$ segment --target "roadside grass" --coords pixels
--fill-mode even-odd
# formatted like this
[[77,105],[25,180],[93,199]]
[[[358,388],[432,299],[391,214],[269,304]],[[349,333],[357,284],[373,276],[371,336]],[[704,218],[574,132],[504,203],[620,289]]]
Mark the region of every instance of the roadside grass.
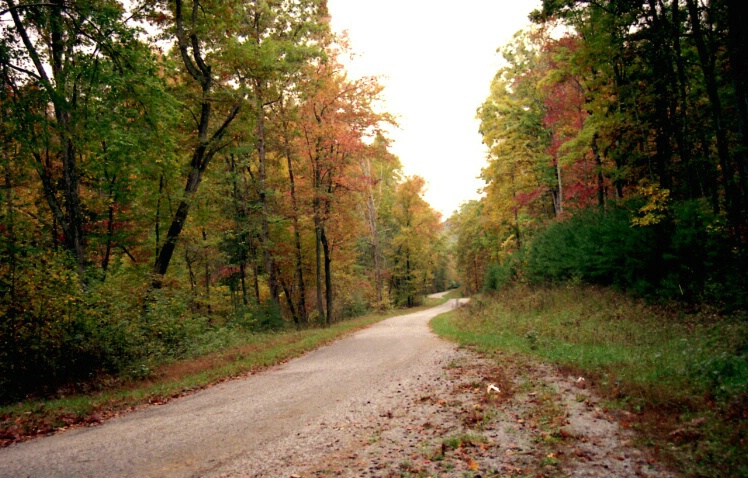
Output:
[[579,286],[539,287],[516,285],[494,295],[476,297],[468,305],[434,319],[431,326],[438,334],[486,353],[500,351],[521,357],[528,356],[552,363],[568,373],[581,376],[608,400],[610,409],[629,411],[625,425],[638,430],[643,444],[648,445],[681,472],[694,476],[748,476],[748,330],[748,318],[744,315],[722,316],[710,309],[690,310],[650,305],[609,289]]
[[[292,329],[275,332],[261,332],[239,331],[220,338],[210,337],[195,346],[190,358],[157,364],[144,365],[140,378],[100,377],[98,390],[88,393],[44,399],[30,399],[17,403],[0,407],[0,446],[76,426],[92,425],[127,411],[151,404],[161,404],[170,400],[230,379],[257,372],[301,355],[385,319],[426,309],[444,303],[446,299],[427,299],[422,306],[409,309],[394,309],[338,322],[327,328]],[[130,371],[129,377],[138,377],[138,371]]]
[[462,298],[463,297],[462,290],[461,288],[457,289],[452,289],[449,293],[445,294],[444,298],[445,300]]

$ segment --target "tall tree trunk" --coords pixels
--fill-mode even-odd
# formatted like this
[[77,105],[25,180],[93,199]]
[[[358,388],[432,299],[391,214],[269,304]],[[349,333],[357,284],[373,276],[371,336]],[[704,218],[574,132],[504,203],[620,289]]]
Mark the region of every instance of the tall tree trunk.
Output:
[[561,167],[560,163],[557,158],[555,161],[555,165],[557,180],[557,189],[556,198],[557,202],[556,207],[556,216],[560,216],[563,212],[563,189],[562,180]]
[[328,319],[325,313],[323,298],[322,287],[323,276],[322,275],[322,227],[321,220],[315,216],[315,234],[316,238],[315,242],[316,262],[316,297],[318,314],[323,323],[328,323]]
[[[383,301],[383,286],[381,256],[377,218],[377,208],[374,197],[373,189],[371,185],[366,188],[365,205],[365,213],[369,230],[372,249],[372,258],[374,265],[374,278],[375,292],[378,304],[381,305]],[[371,161],[367,156],[361,160],[362,173],[366,177],[372,178]]]
[[406,302],[408,308],[413,306],[412,279],[411,278],[411,274],[410,255],[408,251],[406,254],[406,274],[405,278],[406,286]]
[[333,294],[331,268],[331,252],[329,243],[323,226],[321,230],[320,238],[322,245],[324,256],[325,288],[326,312],[326,325],[328,326],[332,323],[333,309]]
[[237,177],[239,171],[236,165],[235,156],[231,154],[226,156],[226,161],[231,175],[232,189],[232,197],[234,209],[235,231],[237,255],[237,260],[239,264],[240,274],[240,279],[243,305],[248,305],[248,297],[246,283],[247,249],[249,247],[247,243],[247,233],[244,229],[246,221],[246,213],[241,204],[241,198],[239,192],[239,183]]
[[258,265],[257,261],[256,254],[253,254],[252,266],[253,272],[253,288],[255,296],[255,303],[260,304],[261,299],[259,285],[259,276]]
[[190,255],[189,248],[184,248],[184,254],[185,262],[187,266],[193,300],[196,302],[197,296],[197,278],[193,268],[193,259]]
[[320,169],[321,147],[318,139],[316,153],[312,161],[314,192],[315,196],[313,200],[313,216],[315,231],[316,289],[316,297],[318,314],[323,323],[329,323],[329,316],[325,313],[322,289],[323,278],[322,271],[323,252],[322,251],[322,239],[324,224],[324,220],[322,216],[322,200],[321,196],[322,186],[322,178]]
[[268,285],[270,293],[270,298],[274,305],[279,306],[279,290],[273,258],[271,252],[271,243],[269,227],[269,209],[267,197],[267,165],[265,135],[264,90],[264,86],[262,80],[256,79],[255,84],[256,105],[257,113],[257,126],[256,130],[257,138],[257,150],[259,163],[258,174],[259,183],[258,192],[262,212],[261,217],[261,239],[263,251],[263,259],[265,271],[268,277]]
[[115,188],[116,176],[114,174],[108,182],[109,184],[108,198],[109,204],[107,218],[107,236],[105,251],[101,266],[103,275],[102,276],[102,281],[103,283],[106,279],[113,244],[114,226],[114,209],[116,198]]
[[670,164],[673,152],[671,143],[672,131],[672,120],[669,109],[671,102],[671,93],[668,87],[671,82],[672,69],[669,56],[667,37],[667,33],[664,28],[659,13],[659,0],[649,0],[652,22],[651,31],[654,36],[652,43],[655,47],[652,53],[651,64],[654,72],[655,106],[655,116],[657,120],[656,146],[655,161],[660,188],[672,190],[672,180],[670,176]]
[[10,311],[15,312],[16,305],[17,257],[17,247],[15,233],[15,216],[14,201],[10,154],[8,144],[3,149],[3,159],[4,187],[7,191],[6,196],[6,216],[5,221],[6,235],[8,239],[6,243],[6,262],[8,266],[8,275],[7,279],[8,287],[8,294],[10,298]]
[[597,191],[598,207],[601,211],[605,211],[605,195],[603,169],[601,157],[599,152],[597,140],[598,140],[598,135],[596,131],[593,135],[591,143],[591,147],[594,159],[596,174],[596,180],[597,182],[596,187]]
[[248,306],[248,298],[246,280],[246,262],[240,262],[240,283],[242,295],[242,302],[244,306]]
[[[239,112],[240,104],[235,103],[221,125],[210,135],[209,130],[212,105],[211,94],[213,87],[213,80],[210,65],[206,64],[199,48],[199,39],[194,31],[188,35],[185,29],[182,11],[182,0],[175,0],[175,33],[180,54],[185,67],[193,80],[199,84],[202,92],[201,107],[195,148],[190,162],[190,169],[182,199],[174,215],[165,240],[154,263],[154,275],[151,286],[155,288],[160,288],[175,249],[177,241],[188,217],[192,197],[198,189],[202,176],[211,160],[222,147],[221,142],[226,131]],[[197,22],[200,9],[198,0],[193,0],[191,21],[194,26]]]
[[[748,201],[748,63],[748,30],[745,26],[748,22],[748,3],[744,0],[726,0],[728,21],[728,41],[730,65],[737,108],[738,143],[739,147],[736,152],[735,157],[739,174],[742,193],[742,207],[746,209]],[[743,208],[742,213],[742,219],[746,220],[746,212]]]
[[[326,228],[325,230],[326,220],[330,214],[330,201],[324,201],[324,215],[325,221],[322,221],[322,225],[320,237],[322,245],[324,257],[325,285],[326,313],[326,319],[328,327],[332,322],[334,317],[332,277],[331,268],[331,261],[332,261],[330,244],[326,235]],[[333,193],[333,182],[332,173],[328,171],[327,182],[325,189],[327,197],[331,197]]]
[[373,197],[369,197],[367,201],[367,207],[370,212],[369,222],[372,239],[372,251],[374,264],[375,282],[375,290],[378,302],[381,305],[383,301],[383,283],[381,257],[381,249],[379,239],[379,234],[377,224],[377,219],[376,210],[373,204]]
[[[299,291],[298,308],[300,319],[304,324],[308,321],[306,306],[306,293],[303,275],[303,260],[299,219],[300,211],[296,195],[294,171],[291,149],[290,140],[288,136],[288,125],[284,123],[284,147],[286,155],[292,205],[292,220],[296,258],[296,275],[297,287]],[[282,101],[280,106],[283,107]]]
[[154,276],[152,287],[161,288],[162,278],[166,273],[179,237],[187,219],[191,205],[191,199],[197,191],[204,173],[209,163],[220,148],[218,144],[226,129],[237,115],[239,110],[239,104],[235,104],[228,116],[212,136],[208,139],[208,130],[211,105],[207,98],[208,91],[204,90],[205,98],[201,108],[202,112],[198,134],[198,143],[193,154],[190,165],[191,167],[183,194],[183,198],[180,202],[174,215],[163,245],[160,250],[153,268]]
[[739,215],[740,205],[740,200],[735,182],[735,171],[731,161],[726,130],[724,124],[721,100],[719,95],[714,54],[710,53],[702,26],[700,13],[695,0],[686,0],[693,31],[693,35],[697,48],[700,64],[710,103],[713,126],[715,130],[719,163],[722,175],[726,199],[726,207],[729,219],[736,237],[738,237],[741,220]]
[[158,197],[156,207],[155,224],[154,228],[155,236],[155,255],[158,257],[161,245],[160,240],[161,216],[161,206],[162,198],[164,187],[164,174],[162,170],[159,180],[159,184]]
[[302,248],[300,232],[300,226],[298,220],[298,208],[294,197],[294,214],[293,219],[294,239],[296,251],[296,271],[297,285],[299,292],[298,305],[301,321],[305,323],[308,320],[306,302],[306,292],[303,274]]
[[[296,310],[295,303],[294,305],[293,295],[282,275],[280,270],[276,270],[276,275],[278,278],[279,283],[286,297],[286,302],[292,317],[294,324],[298,326],[300,323],[299,316]],[[274,264],[277,269],[277,264]]]
[[671,34],[673,41],[673,52],[675,68],[673,75],[673,90],[677,92],[677,103],[675,94],[673,97],[674,103],[671,109],[677,114],[675,131],[678,150],[685,167],[688,193],[690,198],[702,197],[706,196],[706,188],[700,183],[698,169],[693,162],[692,147],[688,134],[688,118],[687,111],[689,110],[687,92],[688,84],[681,43],[682,25],[681,10],[678,2],[673,2],[671,6]]
[[[521,234],[518,211],[518,207],[515,206],[514,211],[514,225],[515,236],[516,244],[519,251],[522,247],[522,241]],[[511,189],[513,200],[516,205],[517,197],[517,190],[515,182],[515,172],[513,168],[510,172]]]
[[[65,247],[74,254],[78,264],[78,270],[82,278],[85,266],[83,220],[80,199],[80,190],[74,138],[72,117],[70,111],[71,106],[67,100],[55,104],[55,116],[58,126],[58,132],[60,144],[63,173],[63,193],[66,216],[67,229],[65,239]],[[64,0],[54,0],[50,18],[52,55],[51,68],[57,89],[63,96],[66,89],[66,80],[63,66],[65,45],[63,43],[63,23],[62,12],[65,7]]]
[[204,284],[206,297],[207,311],[209,314],[211,311],[210,295],[211,291],[211,282],[212,280],[210,268],[209,254],[207,242],[207,233],[205,229],[202,230],[203,244],[204,270]]
[[[52,0],[49,19],[50,33],[50,65],[54,84],[50,79],[38,53],[29,36],[21,19],[14,1],[8,0],[8,11],[36,70],[37,77],[52,103],[56,124],[56,132],[58,137],[62,167],[63,200],[61,205],[54,194],[50,184],[45,184],[45,196],[64,233],[64,246],[76,259],[80,279],[84,281],[85,264],[83,218],[80,200],[80,191],[76,153],[73,119],[70,111],[73,107],[65,95],[67,84],[64,68],[64,56],[66,49],[63,40],[64,21],[62,12],[65,7],[65,0]],[[42,182],[51,183],[51,179],[46,174],[44,168],[39,169]]]

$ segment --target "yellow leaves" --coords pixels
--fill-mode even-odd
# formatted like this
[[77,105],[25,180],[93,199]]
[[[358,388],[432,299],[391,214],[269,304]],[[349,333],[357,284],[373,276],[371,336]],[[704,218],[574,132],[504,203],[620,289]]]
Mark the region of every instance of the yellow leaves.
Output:
[[670,192],[668,189],[664,189],[646,179],[641,182],[637,188],[637,194],[646,199],[646,203],[638,211],[638,217],[634,217],[631,222],[633,227],[644,227],[661,223],[667,216],[669,212]]
[[505,251],[510,249],[514,247],[516,242],[516,235],[514,234],[509,234],[505,241],[502,242],[500,247],[502,251]]

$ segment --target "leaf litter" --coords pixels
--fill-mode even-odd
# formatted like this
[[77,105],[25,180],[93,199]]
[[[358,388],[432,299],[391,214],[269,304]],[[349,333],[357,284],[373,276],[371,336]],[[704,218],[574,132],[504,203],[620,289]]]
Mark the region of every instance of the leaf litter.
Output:
[[342,476],[347,477],[521,477],[525,476],[542,477],[677,477],[654,459],[656,450],[638,447],[634,431],[625,427],[625,418],[606,408],[588,387],[582,377],[566,376],[548,365],[498,354],[490,358],[461,348],[437,377],[419,382],[409,389],[399,389],[389,409],[368,418],[363,426],[345,428],[339,431],[350,435],[330,447],[326,455],[300,467],[290,463],[275,475],[302,478]]

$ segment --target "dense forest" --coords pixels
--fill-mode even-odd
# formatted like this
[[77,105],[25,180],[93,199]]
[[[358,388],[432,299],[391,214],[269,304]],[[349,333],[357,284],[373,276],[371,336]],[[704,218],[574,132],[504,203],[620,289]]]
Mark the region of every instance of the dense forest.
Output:
[[530,17],[533,25],[500,50],[504,59],[477,114],[489,158],[481,174],[486,184],[483,198],[465,203],[445,222],[424,200],[425,180],[404,175],[386,133],[396,122],[383,108],[377,78],[349,78],[343,65],[350,52],[345,39],[331,34],[325,0],[65,1],[0,0],[0,133],[2,137],[0,209],[0,402],[51,392],[112,374],[147,377],[151,363],[183,357],[205,340],[224,341],[233,334],[293,327],[320,327],[376,309],[418,305],[425,293],[453,286],[452,262],[465,293],[499,289],[509,283],[583,283],[611,286],[654,300],[708,305],[723,313],[748,307],[748,131],[748,34],[744,30],[748,5],[737,0],[546,0]]
[[748,294],[748,221],[748,132],[748,34],[745,29],[748,5],[738,0],[543,0],[542,7],[531,14],[532,27],[517,34],[501,51],[504,62],[491,83],[490,94],[477,112],[489,159],[481,174],[486,183],[484,198],[464,204],[449,221],[456,241],[455,258],[466,291],[495,290],[514,280],[542,283],[576,282],[613,286],[651,299],[710,305],[724,311],[746,309]]
[[0,401],[13,400],[29,393],[45,393],[108,373],[146,374],[150,357],[178,357],[200,336],[222,337],[234,331],[321,326],[377,308],[419,304],[424,293],[447,287],[448,258],[439,215],[423,200],[424,180],[403,175],[399,159],[390,152],[386,131],[395,121],[379,107],[380,86],[374,78],[349,79],[340,59],[349,54],[345,40],[331,35],[325,0],[66,1],[3,0],[0,4],[0,112],[2,188],[0,214]]

